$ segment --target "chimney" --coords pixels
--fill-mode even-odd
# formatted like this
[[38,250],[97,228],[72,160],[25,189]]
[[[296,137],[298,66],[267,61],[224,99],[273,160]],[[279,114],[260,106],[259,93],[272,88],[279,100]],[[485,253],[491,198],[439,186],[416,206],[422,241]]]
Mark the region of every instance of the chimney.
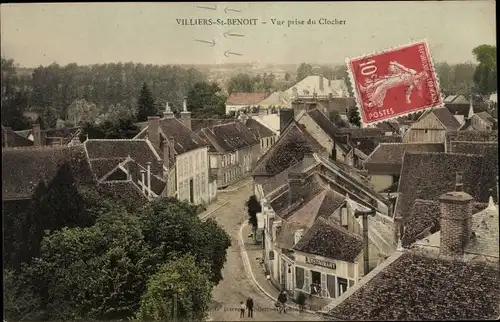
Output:
[[169,102],[166,102],[166,107],[164,113],[163,112],[164,118],[174,118],[174,114],[171,109],[169,105]]
[[163,163],[162,167],[163,169],[163,165],[167,170],[167,174],[169,170],[169,164],[171,153],[170,149],[171,151],[170,143],[168,140],[164,140],[163,143]]
[[331,93],[328,93],[328,99],[331,100],[333,99],[333,93],[329,92]]
[[319,87],[320,91],[323,91],[324,89],[324,80],[323,75],[319,75]]
[[465,246],[468,244],[470,236],[472,232],[472,205],[473,197],[463,191],[463,174],[457,172],[456,177],[455,191],[444,194],[439,197],[440,207],[440,224],[441,228],[440,237],[440,255],[447,257],[460,258],[463,256]]
[[142,191],[145,195],[146,186],[145,177],[145,170],[142,169],[140,170],[142,182]]
[[181,113],[181,120],[187,128],[188,127],[191,131],[191,114],[187,109],[187,99],[188,98],[184,97],[183,106],[183,110]]
[[160,139],[159,129],[160,123],[160,117],[158,116],[148,116],[148,140],[151,142],[155,149],[159,149]]
[[396,245],[402,240],[404,233],[404,222],[403,217],[399,214],[397,214],[394,218],[394,237],[395,245]]
[[174,137],[170,137],[169,140],[170,146],[169,153],[169,157],[174,163],[175,153],[175,141]]
[[147,167],[147,185],[148,191],[147,193],[150,198],[151,194],[151,163],[149,160],[147,163],[146,161]]
[[334,139],[333,142],[331,156],[331,160],[336,161],[337,159],[337,155],[336,142]]
[[304,193],[306,189],[306,187],[304,187],[305,183],[305,174],[303,173],[289,173],[288,175],[289,197],[289,205],[291,205],[299,201],[304,197]]
[[38,146],[36,147],[42,146],[42,135],[39,123],[35,123],[34,125],[33,123],[33,128],[32,130],[33,134],[34,146]]

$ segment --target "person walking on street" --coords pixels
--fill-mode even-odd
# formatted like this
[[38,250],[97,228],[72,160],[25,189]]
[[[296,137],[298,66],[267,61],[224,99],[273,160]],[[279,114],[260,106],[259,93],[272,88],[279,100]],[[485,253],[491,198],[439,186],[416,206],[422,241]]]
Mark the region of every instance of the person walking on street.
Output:
[[240,304],[240,318],[244,318],[245,316],[245,309],[246,307],[243,301],[241,301]]
[[253,299],[249,297],[246,302],[246,308],[248,312],[248,317],[249,317],[253,318],[253,314],[254,304]]
[[287,296],[284,290],[279,294],[278,299],[279,304],[280,302],[280,310],[279,308],[280,313],[286,313],[286,308],[285,304],[287,301]]

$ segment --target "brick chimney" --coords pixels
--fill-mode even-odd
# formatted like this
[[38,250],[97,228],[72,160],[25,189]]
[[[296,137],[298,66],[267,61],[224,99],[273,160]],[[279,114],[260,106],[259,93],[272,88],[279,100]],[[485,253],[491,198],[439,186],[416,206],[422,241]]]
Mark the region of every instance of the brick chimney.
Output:
[[305,186],[305,174],[303,173],[289,173],[288,175],[289,197],[289,205],[291,205],[297,202],[303,198],[305,194],[306,187]]
[[166,107],[164,113],[163,111],[164,118],[174,118],[174,114],[171,109],[168,102],[166,102]]
[[187,99],[188,98],[184,97],[183,106],[183,110],[181,113],[181,120],[184,124],[184,125],[190,129],[191,129],[191,114],[187,109]]
[[323,75],[319,75],[319,87],[320,91],[323,91],[324,89],[324,80]]
[[337,159],[337,153],[336,142],[337,141],[333,140],[332,149],[330,157],[331,160],[336,161]]
[[159,132],[160,122],[160,117],[158,116],[148,116],[148,140],[151,142],[155,149],[159,149],[160,145],[160,136]]
[[463,191],[463,177],[462,173],[457,173],[456,178],[455,191],[449,192],[439,197],[440,207],[440,224],[441,228],[440,237],[440,255],[447,257],[460,258],[463,256],[465,246],[468,244],[470,236],[472,232],[472,215],[473,209],[472,207],[473,197]]
[[32,132],[33,136],[34,146],[41,146],[43,145],[42,136],[40,125],[41,124],[35,123],[33,126]]

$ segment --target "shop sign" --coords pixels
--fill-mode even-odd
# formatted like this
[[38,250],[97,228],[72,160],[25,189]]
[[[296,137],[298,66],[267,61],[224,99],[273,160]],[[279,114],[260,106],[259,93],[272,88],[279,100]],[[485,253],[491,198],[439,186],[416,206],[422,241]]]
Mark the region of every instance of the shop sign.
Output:
[[319,266],[331,269],[336,269],[336,265],[335,263],[322,260],[314,258],[308,257],[304,258],[307,259],[304,261],[308,264]]

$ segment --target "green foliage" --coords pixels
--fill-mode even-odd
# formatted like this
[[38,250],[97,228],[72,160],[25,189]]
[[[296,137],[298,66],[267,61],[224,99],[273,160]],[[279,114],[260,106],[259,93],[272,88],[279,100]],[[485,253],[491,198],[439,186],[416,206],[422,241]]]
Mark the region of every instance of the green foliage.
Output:
[[450,95],[461,94],[467,97],[471,94],[475,86],[473,81],[473,77],[475,66],[470,63],[466,63],[451,65],[445,62],[442,62],[435,65],[437,75],[439,79],[441,91],[446,95]]
[[192,321],[204,320],[208,311],[211,295],[212,284],[205,273],[206,269],[203,263],[200,265],[192,255],[185,255],[175,260],[170,261],[163,265],[156,274],[149,279],[147,286],[147,291],[142,298],[140,308],[137,313],[136,317],[140,320],[169,320],[174,318],[174,314],[176,319]]
[[192,113],[192,117],[197,118],[207,118],[220,117],[225,115],[225,106],[226,98],[222,93],[218,85],[214,83],[198,82],[188,91],[187,98],[187,108]]
[[88,122],[94,123],[98,116],[98,111],[96,105],[93,103],[88,102],[84,99],[79,99],[72,102],[68,108],[66,115],[66,118],[75,126]]
[[138,122],[142,122],[147,121],[148,116],[153,116],[157,114],[157,110],[155,106],[155,102],[153,96],[146,83],[144,83],[142,87],[138,101],[138,105],[137,120]]
[[250,196],[246,203],[247,210],[248,212],[249,222],[253,227],[255,230],[257,227],[257,219],[256,214],[262,211],[261,206],[255,195],[251,195],[253,196]]
[[155,253],[159,254],[159,261],[163,262],[173,257],[177,257],[182,254],[191,253],[197,258],[198,262],[203,262],[212,263],[211,270],[208,274],[211,280],[214,284],[218,284],[222,278],[220,273],[226,260],[226,253],[227,249],[230,245],[230,239],[226,232],[214,222],[210,221],[202,222],[196,214],[196,207],[184,202],[180,202],[169,199],[153,201],[144,208],[139,215],[145,240],[150,245],[155,249]]
[[4,295],[3,303],[4,309],[4,319],[11,321],[11,320],[18,321],[32,321],[41,320],[42,316],[42,312],[38,309],[41,307],[41,300],[36,294],[34,286],[13,271],[14,270],[4,269]]
[[297,74],[296,81],[298,82],[309,76],[313,75],[313,68],[311,64],[303,63],[301,63],[298,68],[297,70]]
[[87,134],[89,139],[130,139],[137,135],[140,131],[135,122],[131,117],[126,119],[120,119],[113,121],[107,120],[102,123],[97,124],[93,123],[85,123],[82,128],[82,131],[80,135],[80,139],[82,142],[86,139]]
[[290,81],[291,77],[291,75],[287,72],[284,77],[285,81]]
[[361,123],[361,119],[358,111],[356,107],[352,108],[351,107],[348,111],[348,118],[350,123],[355,126],[360,127]]
[[235,76],[231,77],[228,83],[228,90],[229,94],[233,93],[234,92],[253,92],[254,90],[254,84],[255,80],[249,75],[240,73]]
[[346,127],[349,125],[344,123],[346,122],[341,118],[341,117],[340,113],[337,111],[334,110],[330,112],[329,118],[331,122],[340,127]]
[[481,45],[473,49],[473,53],[476,59],[479,63],[474,73],[474,81],[477,86],[478,91],[483,95],[488,95],[492,93],[497,91],[497,76],[496,53],[496,46],[486,45]]

